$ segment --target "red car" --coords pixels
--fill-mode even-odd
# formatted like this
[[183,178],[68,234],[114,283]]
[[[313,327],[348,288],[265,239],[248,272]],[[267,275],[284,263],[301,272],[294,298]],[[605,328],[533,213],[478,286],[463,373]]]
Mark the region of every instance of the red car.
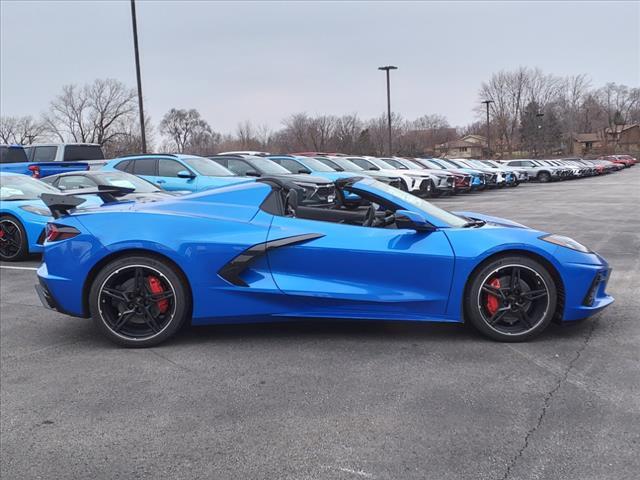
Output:
[[636,163],[636,159],[628,155],[609,155],[605,156],[602,156],[597,159],[606,160],[616,164],[624,165],[622,166],[626,167],[630,167]]

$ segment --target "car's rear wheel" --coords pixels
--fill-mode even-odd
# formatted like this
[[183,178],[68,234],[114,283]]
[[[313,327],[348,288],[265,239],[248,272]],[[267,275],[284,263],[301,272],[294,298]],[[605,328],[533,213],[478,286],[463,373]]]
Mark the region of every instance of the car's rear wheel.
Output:
[[539,172],[537,176],[538,181],[542,183],[546,183],[551,181],[551,175],[547,172]]
[[557,289],[552,276],[542,264],[528,257],[522,256],[509,256],[496,259],[483,267],[471,278],[465,297],[465,309],[466,317],[482,334],[499,341],[515,342],[528,340],[538,335],[548,326],[554,315],[557,302]]
[[156,258],[138,255],[119,258],[108,264],[98,273],[92,284],[89,295],[90,311],[98,329],[113,342],[128,347],[147,347],[159,344],[174,335],[189,316],[191,301],[186,281],[178,270],[167,261]]
[[0,260],[7,261],[17,261],[22,259],[28,255],[28,248],[27,235],[22,223],[13,216],[5,215],[0,216]]

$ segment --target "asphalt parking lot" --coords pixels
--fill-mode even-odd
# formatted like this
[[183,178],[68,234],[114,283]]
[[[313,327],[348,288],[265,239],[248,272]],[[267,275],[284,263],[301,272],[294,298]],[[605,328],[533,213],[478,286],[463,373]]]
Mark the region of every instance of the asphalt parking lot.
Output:
[[106,478],[328,479],[632,479],[640,469],[640,165],[617,174],[595,178],[439,199],[434,202],[452,210],[472,210],[508,218],[543,230],[568,235],[600,252],[615,268],[608,289],[617,302],[598,317],[573,326],[552,326],[540,339],[526,344],[493,343],[462,326],[376,323],[309,323],[188,329],[171,342],[153,349],[135,350],[119,349],[97,335],[90,321],[69,318],[41,308],[34,291],[35,271],[16,269],[36,266],[38,259],[0,267],[1,475],[2,479]]

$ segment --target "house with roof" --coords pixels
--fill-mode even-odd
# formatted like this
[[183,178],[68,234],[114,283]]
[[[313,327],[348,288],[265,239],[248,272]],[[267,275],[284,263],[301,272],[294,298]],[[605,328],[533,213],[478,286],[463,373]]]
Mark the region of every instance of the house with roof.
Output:
[[572,134],[571,141],[571,153],[578,156],[587,155],[591,153],[598,153],[602,151],[605,144],[603,132],[597,132],[593,133],[582,133]]
[[616,125],[612,128],[609,127],[604,130],[604,134],[608,150],[623,153],[636,152],[640,151],[640,123],[635,123],[633,124]]
[[454,158],[482,158],[487,147],[486,138],[480,135],[467,135],[459,139],[443,143],[436,146],[436,150],[439,156]]

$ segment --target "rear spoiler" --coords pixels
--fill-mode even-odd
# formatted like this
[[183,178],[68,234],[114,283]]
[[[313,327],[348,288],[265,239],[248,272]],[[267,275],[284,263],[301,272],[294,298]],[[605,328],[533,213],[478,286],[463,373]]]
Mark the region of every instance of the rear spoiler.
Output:
[[40,198],[50,210],[54,218],[59,218],[65,215],[70,211],[86,201],[82,196],[89,195],[97,195],[105,203],[110,203],[118,201],[118,197],[134,192],[133,188],[100,185],[96,188],[86,188],[66,191],[63,193],[43,193]]

